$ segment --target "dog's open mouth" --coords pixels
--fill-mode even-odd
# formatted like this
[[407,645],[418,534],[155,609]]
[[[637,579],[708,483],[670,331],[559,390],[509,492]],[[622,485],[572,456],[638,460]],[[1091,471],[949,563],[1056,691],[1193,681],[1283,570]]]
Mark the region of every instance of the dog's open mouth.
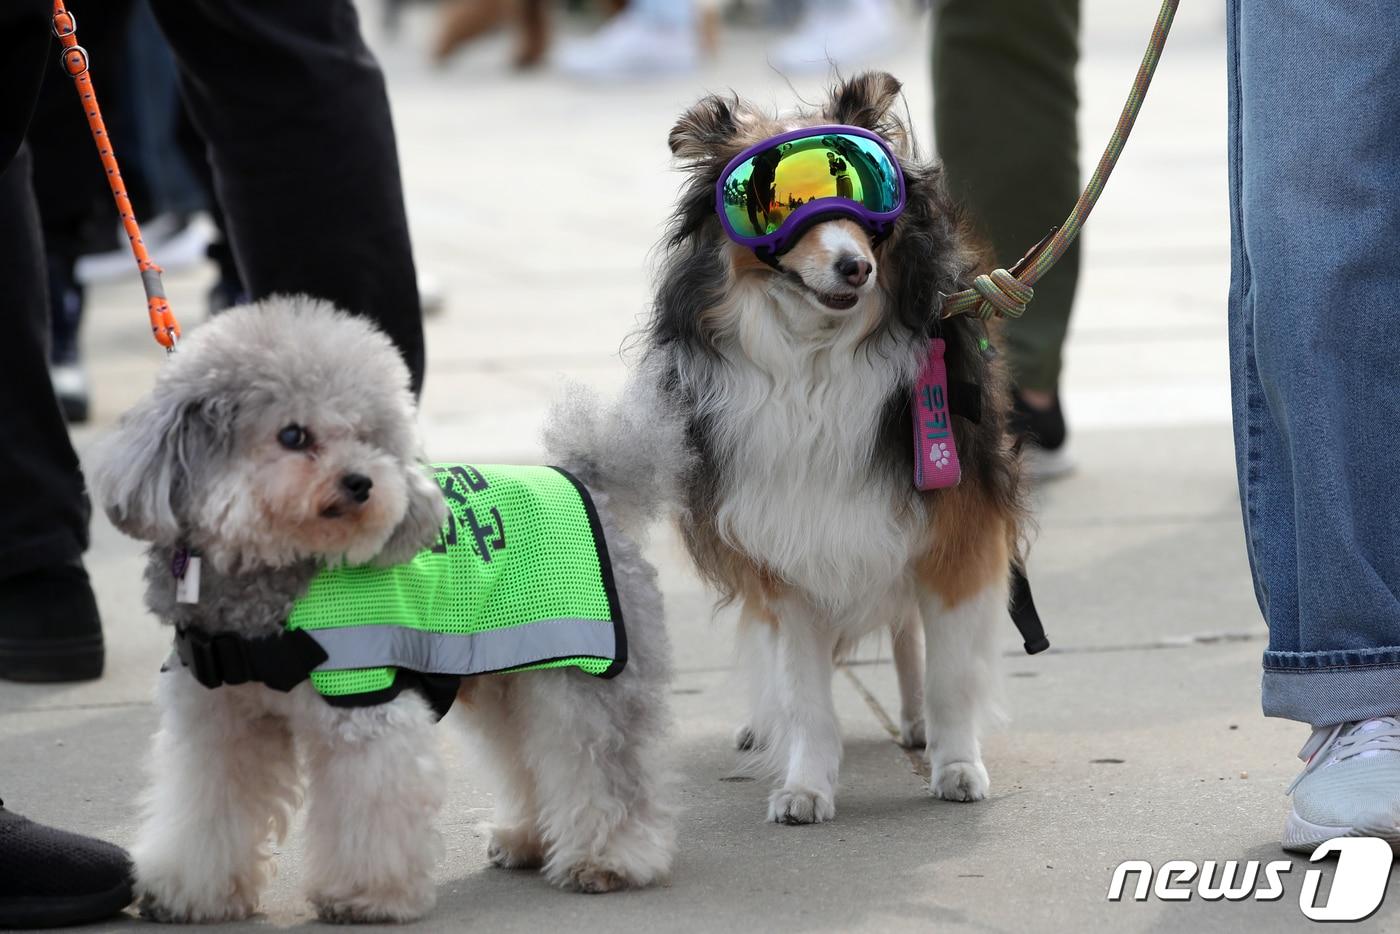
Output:
[[811,290],[821,304],[834,310],[847,310],[853,307],[859,300],[859,295],[854,292],[829,293]]
[[319,514],[322,518],[333,519],[344,517],[345,511],[337,504],[331,504],[322,509]]
[[856,305],[860,299],[859,293],[853,290],[830,292],[823,291],[812,286],[797,272],[788,270],[787,274],[792,283],[813,296],[822,305],[833,310],[843,311],[848,310]]

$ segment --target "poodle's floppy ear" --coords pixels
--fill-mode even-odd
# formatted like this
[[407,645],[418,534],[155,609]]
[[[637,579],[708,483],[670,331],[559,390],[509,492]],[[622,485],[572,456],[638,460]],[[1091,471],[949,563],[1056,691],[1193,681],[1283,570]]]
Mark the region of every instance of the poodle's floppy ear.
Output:
[[446,507],[442,489],[422,465],[416,465],[408,471],[407,504],[403,518],[395,528],[384,546],[371,562],[375,565],[388,566],[407,562],[423,549],[432,544],[442,529],[446,516]]
[[670,132],[668,140],[672,153],[679,158],[700,161],[710,158],[729,143],[738,133],[739,127],[737,118],[743,106],[736,96],[728,99],[712,94],[701,99],[683,114]]
[[182,533],[181,513],[190,493],[212,459],[231,450],[235,407],[228,400],[192,398],[158,389],[125,415],[115,431],[98,442],[91,457],[90,484],[98,502],[116,527],[136,539],[161,543],[174,543]]
[[884,134],[892,129],[890,111],[900,95],[902,84],[887,72],[870,71],[856,75],[832,88],[826,109],[829,118],[837,123],[859,127]]

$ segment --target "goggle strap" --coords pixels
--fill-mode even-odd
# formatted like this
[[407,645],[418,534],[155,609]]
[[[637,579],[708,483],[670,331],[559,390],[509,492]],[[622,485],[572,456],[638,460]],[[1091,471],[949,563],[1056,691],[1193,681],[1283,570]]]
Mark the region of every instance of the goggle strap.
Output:
[[753,251],[757,258],[777,271],[782,271],[782,267],[777,255],[774,251],[766,247],[760,247]]

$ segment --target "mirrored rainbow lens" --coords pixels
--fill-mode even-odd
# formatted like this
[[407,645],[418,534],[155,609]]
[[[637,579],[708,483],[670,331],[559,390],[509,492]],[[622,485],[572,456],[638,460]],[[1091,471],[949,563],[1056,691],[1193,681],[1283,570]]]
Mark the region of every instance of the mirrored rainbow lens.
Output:
[[742,237],[761,237],[775,232],[796,209],[817,199],[838,198],[855,201],[874,214],[893,211],[899,199],[898,170],[883,149],[872,140],[848,134],[829,134],[784,142],[750,157],[732,171],[722,185],[724,209],[730,228]]

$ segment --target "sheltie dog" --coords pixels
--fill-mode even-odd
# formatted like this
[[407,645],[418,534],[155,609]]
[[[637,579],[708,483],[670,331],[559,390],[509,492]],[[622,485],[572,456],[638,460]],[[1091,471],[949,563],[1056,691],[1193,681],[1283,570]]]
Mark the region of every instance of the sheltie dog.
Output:
[[[1007,379],[983,322],[968,316],[939,321],[940,296],[968,287],[981,262],[937,164],[919,160],[909,126],[892,112],[901,84],[887,73],[864,73],[837,85],[820,108],[775,117],[736,97],[706,96],[685,113],[669,134],[670,148],[689,175],[669,231],[654,311],[642,334],[641,384],[679,431],[686,457],[677,495],[679,527],[698,572],[741,611],[740,652],[751,671],[751,718],[736,739],[781,781],[769,798],[768,819],[793,825],[831,820],[842,749],[831,685],[835,665],[865,636],[890,630],[902,699],[901,738],[908,747],[927,746],[933,796],[954,801],[981,801],[990,789],[978,739],[982,724],[996,712],[998,635],[1007,623],[1009,578],[1019,558],[1023,517],[1016,454],[1006,432]],[[883,137],[903,168],[907,205],[887,238],[877,244],[862,224],[841,217],[811,225],[774,268],[725,236],[716,212],[715,183],[731,159],[751,145],[797,128],[831,124],[861,127]],[[963,470],[960,484],[926,493],[915,488],[911,397],[933,335],[945,340],[955,439]]]

